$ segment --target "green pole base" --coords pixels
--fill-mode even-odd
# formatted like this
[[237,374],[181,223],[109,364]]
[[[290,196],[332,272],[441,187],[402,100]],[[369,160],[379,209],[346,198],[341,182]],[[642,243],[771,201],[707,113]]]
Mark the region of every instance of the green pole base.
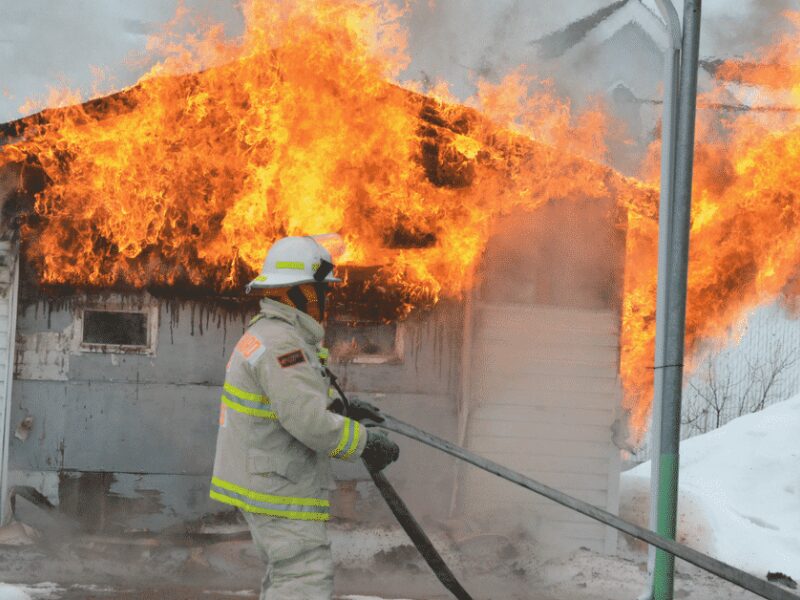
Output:
[[[659,458],[660,463],[658,495],[657,533],[670,539],[675,539],[677,523],[678,475],[679,460],[677,454],[662,454]],[[653,600],[672,600],[674,589],[674,556],[660,549],[656,553],[653,576]]]

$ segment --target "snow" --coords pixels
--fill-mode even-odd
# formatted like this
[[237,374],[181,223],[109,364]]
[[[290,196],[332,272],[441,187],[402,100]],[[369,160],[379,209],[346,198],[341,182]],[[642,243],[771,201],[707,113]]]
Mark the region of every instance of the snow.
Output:
[[[797,467],[800,455],[800,394],[791,399],[774,405],[758,413],[743,416],[712,432],[682,442],[680,465],[679,534],[692,545],[723,561],[762,577],[769,571],[780,571],[800,580],[800,471]],[[646,494],[649,489],[650,461],[622,474],[622,505],[631,504],[631,497]]]
[[340,599],[343,600],[389,600],[387,599],[382,599],[378,597],[370,596],[359,596],[351,595],[349,596],[344,596]]
[[15,586],[4,584],[0,584],[0,600],[32,600],[32,597],[25,592],[22,588]]
[[61,589],[59,586],[53,583],[46,582],[28,586],[13,585],[0,583],[0,600],[54,600],[59,597]]

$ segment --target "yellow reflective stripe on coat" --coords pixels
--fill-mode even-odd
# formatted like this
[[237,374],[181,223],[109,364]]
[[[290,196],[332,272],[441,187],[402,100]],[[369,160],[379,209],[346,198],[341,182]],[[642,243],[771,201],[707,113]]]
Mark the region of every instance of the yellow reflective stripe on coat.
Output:
[[242,509],[250,512],[291,519],[302,520],[325,521],[329,519],[330,501],[322,499],[272,495],[258,492],[239,486],[216,477],[212,477],[210,497],[216,500]]
[[361,433],[361,426],[358,422],[346,417],[339,443],[335,449],[329,455],[334,458],[345,459],[351,457],[357,448]]
[[272,420],[277,420],[277,416],[275,412],[268,409],[271,405],[269,400],[266,396],[243,390],[225,381],[223,386],[224,392],[221,397],[221,402],[235,411],[252,416],[264,418]]
[[223,386],[223,389],[230,394],[238,398],[238,399],[269,404],[269,400],[265,395],[249,392],[236,387],[226,381]]
[[252,416],[273,420],[278,420],[277,414],[273,411],[267,410],[262,403],[254,407],[252,404],[247,405],[249,401],[236,401],[223,394],[221,397],[221,402],[226,406],[237,412],[238,412]]

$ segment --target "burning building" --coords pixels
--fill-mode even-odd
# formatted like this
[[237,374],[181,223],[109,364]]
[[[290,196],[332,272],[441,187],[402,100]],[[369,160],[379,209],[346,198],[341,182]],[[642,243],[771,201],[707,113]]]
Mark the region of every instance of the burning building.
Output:
[[[246,33],[234,44],[212,31],[183,45],[164,43],[166,58],[135,86],[111,96],[49,110],[1,127],[0,188],[6,222],[7,317],[5,435],[10,485],[32,487],[90,529],[113,531],[178,529],[223,509],[207,498],[224,363],[256,306],[240,291],[257,269],[270,242],[279,236],[339,231],[346,246],[338,262],[345,279],[327,332],[333,366],[347,390],[404,419],[614,512],[620,453],[628,425],[641,433],[648,415],[654,321],[657,190],[591,159],[603,151],[604,115],[590,111],[576,120],[557,98],[537,96],[523,106],[527,121],[496,119],[516,115],[527,90],[518,76],[482,93],[486,112],[387,83],[403,64],[397,30],[390,17],[355,2],[296,2],[280,15],[248,3]],[[771,201],[728,206],[729,193],[752,184],[752,170],[725,169],[741,160],[709,145],[699,152],[701,196],[692,258],[707,266],[690,284],[689,343],[723,330],[739,306],[781,287],[797,264],[786,250],[736,249],[723,234],[734,218],[760,223]],[[566,545],[610,549],[615,539],[601,529],[402,440],[402,460],[387,472],[416,513],[438,520],[483,517],[557,528]],[[380,514],[363,469],[338,465],[338,509],[342,518],[378,519]],[[622,19],[604,40],[642,36]],[[776,181],[758,196],[787,202]],[[760,150],[751,136],[743,154]]]
[[[579,155],[495,125],[477,111],[385,83],[383,68],[330,2],[324,32],[297,26],[298,38],[269,39],[268,28],[252,28],[244,50],[197,74],[154,73],[129,90],[82,104],[49,110],[3,126],[3,197],[21,243],[17,265],[20,281],[15,327],[14,380],[7,407],[11,485],[33,487],[91,530],[162,530],[221,510],[207,496],[223,364],[256,307],[240,293],[272,239],[283,234],[340,231],[348,246],[340,259],[346,282],[336,299],[338,318],[327,327],[333,365],[347,388],[397,415],[610,509],[615,510],[622,394],[617,378],[627,211],[652,206],[655,191]],[[561,520],[568,544],[610,549],[613,541],[600,529],[499,490],[428,450],[405,443],[402,462],[391,473],[417,513],[441,520],[466,513],[490,516],[513,505],[520,520],[543,523]],[[338,465],[340,509],[345,515],[378,515],[363,470]],[[307,48],[323,33],[338,42],[309,59]]]
[[[517,207],[491,224],[485,258],[464,275],[480,283],[424,294],[404,288],[405,275],[394,280],[379,256],[366,257],[363,265],[345,266],[347,284],[337,298],[338,317],[327,327],[333,365],[349,390],[371,400],[389,412],[539,476],[607,508],[615,509],[618,466],[611,425],[620,417],[621,391],[618,385],[618,335],[624,249],[625,214],[616,203],[619,196],[634,198],[647,194],[607,168],[515,135],[482,138],[491,126],[472,110],[440,103],[400,90],[389,91],[404,95],[418,122],[418,154],[413,165],[426,184],[454,196],[475,197],[483,180],[496,187],[548,186],[547,178],[582,172],[600,182],[587,192],[582,187],[536,198],[537,212]],[[102,127],[110,105],[127,106],[138,89],[83,105],[44,113],[4,127],[20,160],[6,164],[4,194],[24,230],[18,264],[21,281],[17,308],[14,286],[10,286],[10,309],[18,313],[10,417],[10,472],[13,486],[32,486],[92,530],[161,530],[221,510],[207,496],[223,365],[255,307],[238,289],[253,267],[239,262],[222,272],[212,264],[188,264],[194,272],[179,272],[157,243],[134,257],[125,257],[101,235],[82,242],[75,216],[59,212],[58,256],[37,256],[33,248],[46,238],[49,218],[36,215],[55,183],[35,154],[22,154],[35,131],[77,109],[89,122],[81,127]],[[489,515],[518,497],[500,501],[492,486],[469,474],[457,482],[455,464],[425,449],[407,445],[392,475],[406,491],[425,490],[425,501],[410,501],[417,512],[439,519],[470,511]],[[440,238],[430,223],[398,221],[383,233],[384,253],[419,255],[435,250]],[[357,504],[370,501],[363,471],[339,465],[341,510],[352,515]],[[568,526],[574,544],[608,548],[602,529],[576,523]],[[51,259],[69,266],[49,282],[46,273]],[[548,164],[548,172],[538,173],[538,163]],[[82,245],[90,255],[75,257]],[[127,269],[144,279],[128,279]],[[187,220],[190,231],[202,224]],[[93,261],[110,261],[99,269]]]

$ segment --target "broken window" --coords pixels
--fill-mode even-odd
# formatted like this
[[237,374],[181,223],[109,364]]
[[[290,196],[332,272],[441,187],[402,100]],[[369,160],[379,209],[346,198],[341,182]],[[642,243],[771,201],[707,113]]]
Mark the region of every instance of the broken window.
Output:
[[149,311],[138,311],[106,310],[98,308],[88,308],[83,310],[81,319],[82,323],[81,349],[89,351],[149,353],[153,351]]
[[369,363],[377,364],[402,361],[402,328],[396,323],[386,323],[364,322],[344,320],[333,320],[328,322],[326,329],[326,344],[330,349],[333,359],[338,362]]

